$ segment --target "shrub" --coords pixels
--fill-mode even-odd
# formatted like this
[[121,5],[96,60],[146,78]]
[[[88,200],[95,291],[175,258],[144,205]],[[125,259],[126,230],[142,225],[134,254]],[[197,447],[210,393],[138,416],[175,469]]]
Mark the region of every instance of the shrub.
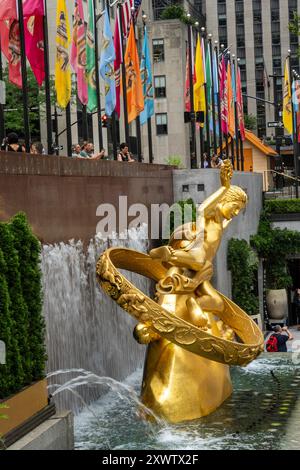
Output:
[[6,365],[0,365],[0,398],[5,398],[11,394],[16,392],[33,381],[40,379],[44,376],[45,353],[44,338],[44,322],[42,316],[42,307],[40,258],[40,244],[31,231],[24,214],[19,214],[9,223],[0,223],[0,339],[6,344]]
[[259,302],[257,297],[254,292],[254,287],[256,280],[256,275],[258,267],[258,258],[247,242],[248,241],[233,239],[229,241],[228,250],[228,268],[231,272],[232,276],[232,293],[233,301],[238,305],[246,312],[250,315],[257,315],[259,311]]
[[12,219],[10,226],[14,239],[14,246],[18,253],[20,265],[21,284],[23,297],[29,313],[29,322],[30,340],[29,344],[31,356],[31,372],[33,380],[41,379],[44,375],[45,362],[46,358],[44,341],[45,329],[45,323],[42,314],[41,278],[40,261],[40,253],[41,249],[39,241],[33,235],[30,227],[27,221],[25,214],[20,213]]
[[300,199],[292,199],[288,200],[274,200],[266,201],[265,204],[265,210],[269,213],[283,214],[288,213],[300,213]]
[[168,165],[177,167],[179,169],[183,169],[184,167],[181,156],[173,155],[174,156],[169,156],[166,160],[166,164]]

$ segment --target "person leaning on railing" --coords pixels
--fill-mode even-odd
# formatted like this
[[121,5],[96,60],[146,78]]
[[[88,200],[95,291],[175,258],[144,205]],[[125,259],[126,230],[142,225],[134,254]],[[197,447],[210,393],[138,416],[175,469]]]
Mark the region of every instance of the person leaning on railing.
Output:
[[4,138],[1,146],[1,150],[11,152],[25,152],[25,147],[20,144],[19,143],[19,139],[17,134],[13,132],[9,133],[5,139]]

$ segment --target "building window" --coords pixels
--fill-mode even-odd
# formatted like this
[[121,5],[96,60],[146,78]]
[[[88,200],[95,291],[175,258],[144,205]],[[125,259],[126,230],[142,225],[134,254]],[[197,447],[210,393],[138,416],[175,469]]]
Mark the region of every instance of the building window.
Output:
[[165,60],[164,49],[164,40],[162,39],[153,39],[153,58],[154,62],[162,62]]
[[166,98],[166,77],[164,76],[155,76],[154,79],[155,94],[155,98]]
[[156,114],[156,134],[159,135],[167,135],[168,133],[168,129],[167,114],[165,113],[158,113],[160,114]]

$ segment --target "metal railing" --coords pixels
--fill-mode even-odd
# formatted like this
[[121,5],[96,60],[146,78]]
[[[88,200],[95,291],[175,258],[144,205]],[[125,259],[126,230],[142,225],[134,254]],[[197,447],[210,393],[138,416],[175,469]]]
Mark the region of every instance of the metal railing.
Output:
[[264,193],[265,199],[293,199],[297,197],[297,192],[296,188],[300,186],[300,178],[293,176],[280,172],[273,170],[264,171],[264,177],[263,181],[264,189]]

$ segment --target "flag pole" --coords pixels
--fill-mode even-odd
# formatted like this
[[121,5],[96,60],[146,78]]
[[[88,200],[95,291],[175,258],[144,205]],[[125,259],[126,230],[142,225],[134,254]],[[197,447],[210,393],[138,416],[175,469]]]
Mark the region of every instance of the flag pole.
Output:
[[[117,142],[116,123],[116,116],[115,109],[112,113],[111,118],[112,123],[111,130],[113,146],[113,153],[115,159],[117,156]],[[108,13],[109,23],[110,21],[110,4],[109,0],[106,0],[106,5]],[[109,125],[107,128],[107,132],[109,132]]]
[[92,0],[93,2],[94,18],[94,30],[95,52],[95,68],[96,84],[97,106],[98,133],[99,145],[99,150],[103,149],[103,141],[102,122],[101,105],[100,82],[99,66],[98,62],[99,58],[98,33],[97,23],[96,6],[96,0]]
[[45,85],[46,111],[47,133],[47,151],[48,155],[53,155],[52,126],[52,122],[51,101],[50,78],[49,55],[48,27],[47,4],[47,0],[44,0],[44,16],[43,20],[44,34],[44,56],[45,78]]
[[87,106],[83,104],[82,105],[82,123],[83,139],[84,141],[88,141],[89,137],[88,129],[87,112]]
[[66,123],[67,143],[67,154],[70,158],[72,155],[72,138],[71,119],[71,107],[70,102],[69,102],[66,107],[66,111],[65,109],[66,115]]
[[[0,103],[0,145],[2,145],[3,140],[5,137],[5,129],[4,110],[4,105]],[[3,80],[2,57],[1,40],[1,36],[0,39],[0,81],[2,81]]]
[[290,82],[291,104],[292,115],[293,135],[294,163],[296,182],[295,188],[296,190],[296,197],[298,200],[299,196],[299,192],[298,171],[298,143],[297,130],[297,126],[295,126],[295,112],[293,96],[293,80],[294,80],[291,63],[291,51],[289,51],[288,58],[287,58],[289,65]]
[[17,0],[20,35],[21,59],[22,83],[23,105],[24,133],[25,131],[25,148],[27,153],[31,152],[30,151],[30,133],[29,112],[28,91],[27,80],[26,57],[25,46],[24,23],[23,8],[23,4],[22,0]]
[[215,86],[214,79],[213,58],[212,38],[212,34],[209,34],[209,40],[208,38],[209,45],[210,61],[211,69],[211,73],[212,93],[212,112],[213,130],[214,150],[215,155],[217,155],[217,138],[216,129],[215,108]]
[[[191,169],[197,169],[197,159],[196,138],[195,114],[194,103],[194,98],[193,75],[193,62],[192,57],[193,53],[192,48],[192,26],[190,23],[188,26],[188,35],[189,57],[189,73],[190,91],[191,125]],[[190,14],[186,15],[190,18]]]
[[126,74],[124,58],[124,40],[122,20],[122,5],[118,3],[117,10],[119,22],[119,27],[121,39],[122,65],[121,63],[122,75],[122,83],[123,103],[124,117],[125,135],[125,139],[127,144],[129,145],[130,136],[129,133],[128,112],[127,107],[127,101],[126,78]]

